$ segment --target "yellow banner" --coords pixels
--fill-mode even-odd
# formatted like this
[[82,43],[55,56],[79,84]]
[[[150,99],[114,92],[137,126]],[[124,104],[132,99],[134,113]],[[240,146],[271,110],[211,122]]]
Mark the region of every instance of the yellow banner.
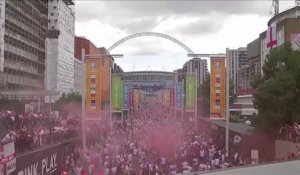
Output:
[[86,107],[86,119],[93,119],[98,118],[100,117],[101,109],[101,95],[100,76],[100,58],[94,58],[92,59],[86,59]]
[[225,69],[225,57],[211,57],[211,68],[210,87],[210,118],[213,119],[225,119]]

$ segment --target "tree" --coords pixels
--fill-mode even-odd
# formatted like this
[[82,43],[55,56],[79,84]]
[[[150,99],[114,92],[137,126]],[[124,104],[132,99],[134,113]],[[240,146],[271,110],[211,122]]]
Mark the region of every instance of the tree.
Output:
[[57,111],[58,109],[62,115],[65,116],[72,113],[75,114],[80,114],[81,112],[81,104],[82,96],[77,92],[72,92],[67,94],[63,93],[62,95],[59,99],[54,105]]
[[257,131],[268,133],[275,133],[280,126],[286,124],[291,124],[294,122],[300,122],[300,56],[300,52],[292,49],[290,43],[287,43],[274,49],[267,56],[265,63],[263,67],[263,75],[261,78],[257,78],[252,84],[254,91],[253,95],[254,97],[254,105],[258,110],[258,114],[256,123],[256,127]]
[[[197,94],[200,94],[201,98],[200,99],[200,103],[203,115],[206,116],[208,116],[210,113],[210,74],[208,74],[199,89],[200,92]],[[230,105],[234,103],[236,101],[237,97],[236,93],[235,95],[234,92],[234,85],[233,81],[230,81],[230,94],[229,103]]]

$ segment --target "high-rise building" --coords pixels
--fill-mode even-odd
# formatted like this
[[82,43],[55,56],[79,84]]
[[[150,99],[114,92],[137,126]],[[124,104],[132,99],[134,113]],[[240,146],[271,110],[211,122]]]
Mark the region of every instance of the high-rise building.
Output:
[[238,67],[240,68],[247,65],[248,61],[247,54],[247,48],[245,47],[241,47],[237,49],[238,55]]
[[174,81],[176,84],[182,82],[183,82],[184,77],[183,73],[183,69],[177,69],[173,71],[174,75]]
[[75,58],[74,61],[74,92],[77,92],[82,95],[83,86],[82,82],[83,84],[83,77],[84,79],[83,75],[82,70],[83,72],[82,61],[79,59]]
[[197,73],[197,86],[199,87],[203,82],[207,75],[208,71],[207,64],[207,60],[199,58],[193,58],[185,63],[182,70],[183,75],[187,74],[188,73]]
[[239,74],[238,73],[240,68],[241,68],[247,65],[247,48],[243,47],[241,47],[237,49],[232,49],[226,48],[226,56],[229,60],[229,62],[230,76],[229,74],[230,79],[234,84],[234,93],[237,93],[238,85],[238,78]]
[[43,90],[44,88],[45,54],[45,40],[47,32],[48,22],[48,0],[42,0],[37,1],[33,0],[1,0],[0,3],[0,78],[0,95],[5,91],[10,91],[13,96],[19,98],[17,92],[28,90]]
[[237,49],[232,49],[226,48],[226,57],[227,57],[229,61],[229,66],[228,64],[230,72],[229,71],[230,76],[229,74],[230,79],[234,84],[235,86],[234,91],[236,94],[237,90],[237,82],[238,66],[239,68],[238,63],[238,53]]
[[75,21],[74,4],[72,0],[49,0],[48,5],[48,29],[49,33],[46,42],[47,53],[46,60],[46,80],[45,82],[47,90],[56,91],[60,92],[60,94],[70,92],[74,90],[74,48],[75,26]]
[[252,74],[252,79],[257,76],[260,76],[261,74],[261,58],[260,54],[261,54],[260,48],[261,50],[259,38],[256,39],[247,45],[248,64],[250,71],[251,76]]

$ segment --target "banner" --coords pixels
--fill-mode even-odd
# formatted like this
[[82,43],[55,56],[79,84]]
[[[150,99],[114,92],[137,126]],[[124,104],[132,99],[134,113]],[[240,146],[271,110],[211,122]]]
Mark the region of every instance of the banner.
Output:
[[210,118],[213,119],[225,119],[225,58],[223,57],[211,57],[211,68],[210,87]]
[[170,107],[170,89],[165,89],[165,105],[166,107]]
[[134,105],[135,107],[139,105],[140,105],[140,89],[134,89]]
[[174,89],[173,87],[171,90],[170,88],[170,106],[173,107],[175,106],[175,97],[174,92],[175,94]]
[[4,70],[4,42],[5,26],[5,4],[6,4],[5,0],[1,0],[0,3],[0,72],[3,72]]
[[164,101],[166,101],[165,98],[166,100],[165,95],[165,91],[163,90],[161,91],[162,97],[162,103],[164,107],[166,102]]
[[195,102],[196,90],[195,92],[196,88],[196,78],[194,74],[188,74],[186,77],[185,88],[186,86],[185,92],[186,96],[185,97],[185,107],[186,111],[194,111],[195,109]]
[[[0,168],[2,164],[3,175],[8,175],[13,174],[13,173],[16,169],[16,158],[15,147],[14,142],[9,142],[11,143],[4,144],[0,151]],[[0,169],[1,171],[1,167]]]
[[61,168],[64,163],[63,156],[63,144],[58,144],[56,145],[52,145],[52,146],[41,149],[21,155],[16,158],[16,171],[12,174],[15,175],[59,175],[61,172]]
[[184,96],[183,91],[183,85],[181,82],[180,84],[176,84],[175,90],[176,92],[176,108],[178,109],[182,109],[183,107],[183,94]]
[[134,106],[134,89],[130,88],[132,89],[129,89],[129,98],[130,108],[133,108]]
[[130,85],[126,83],[123,83],[123,111],[124,109],[128,110],[130,105],[130,97],[128,96],[130,96],[129,92],[130,93],[129,91]]
[[118,112],[120,112],[122,109],[121,102],[122,104],[122,88],[121,83],[122,85],[121,75],[117,74],[113,74],[112,77],[112,105],[113,111]]
[[94,59],[86,59],[86,119],[95,119],[100,117],[101,109],[101,94],[100,75],[100,58],[96,59],[92,58]]

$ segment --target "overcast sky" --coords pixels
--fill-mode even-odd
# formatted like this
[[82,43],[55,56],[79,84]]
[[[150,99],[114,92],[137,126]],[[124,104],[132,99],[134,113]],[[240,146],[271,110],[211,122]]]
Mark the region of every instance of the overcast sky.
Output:
[[[91,41],[98,47],[103,47],[108,48],[117,41],[129,35],[140,32],[157,32],[168,35],[182,42],[196,53],[225,53],[226,47],[235,49],[239,47],[244,47],[250,42],[257,38],[261,32],[267,29],[267,22],[272,16],[272,0],[266,0],[256,1],[244,0],[240,1],[236,0],[226,1],[217,0],[171,1],[114,1],[76,0],[76,35],[85,37]],[[185,62],[191,58],[186,57],[187,52],[177,44],[163,38],[151,37],[138,37],[125,42],[111,51],[111,54],[124,54],[123,58],[116,58],[116,62],[126,71],[152,70],[171,71],[182,67]],[[280,0],[280,11],[286,10],[294,5],[294,0]]]

